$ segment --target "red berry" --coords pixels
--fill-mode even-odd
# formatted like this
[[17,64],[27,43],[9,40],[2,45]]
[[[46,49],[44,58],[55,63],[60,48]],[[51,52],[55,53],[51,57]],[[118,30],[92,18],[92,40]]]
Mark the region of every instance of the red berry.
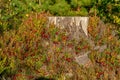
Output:
[[58,32],[54,33],[57,35],[58,35]]

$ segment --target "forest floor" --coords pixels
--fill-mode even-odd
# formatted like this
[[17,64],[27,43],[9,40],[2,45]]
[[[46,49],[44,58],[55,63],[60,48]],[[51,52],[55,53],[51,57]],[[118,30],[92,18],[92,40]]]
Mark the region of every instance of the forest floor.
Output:
[[90,17],[88,28],[88,37],[84,36],[85,35],[81,36],[79,40],[73,39],[72,40],[70,36],[67,32],[66,29],[60,29],[51,24],[49,28],[47,27],[46,26],[47,18],[46,20],[47,15],[45,14],[31,14],[33,15],[28,15],[27,19],[23,20],[23,22],[17,30],[12,30],[4,32],[4,35],[0,36],[0,53],[1,59],[0,64],[0,74],[4,74],[5,75],[1,76],[1,80],[36,80],[68,80],[119,80],[120,78],[120,41],[118,37],[117,36],[116,29],[115,25],[110,24],[106,24],[99,19],[99,17]]

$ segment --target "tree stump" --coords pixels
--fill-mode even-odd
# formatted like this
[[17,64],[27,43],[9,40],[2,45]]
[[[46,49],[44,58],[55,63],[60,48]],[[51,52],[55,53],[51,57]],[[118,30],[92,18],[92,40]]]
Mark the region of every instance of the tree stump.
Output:
[[69,34],[70,34],[71,38],[76,38],[74,39],[79,40],[80,37],[87,37],[88,35],[87,26],[88,28],[89,17],[62,17],[56,16],[58,17],[54,16],[56,17],[48,17],[48,25],[53,24],[57,27],[59,27],[61,29],[66,29]]

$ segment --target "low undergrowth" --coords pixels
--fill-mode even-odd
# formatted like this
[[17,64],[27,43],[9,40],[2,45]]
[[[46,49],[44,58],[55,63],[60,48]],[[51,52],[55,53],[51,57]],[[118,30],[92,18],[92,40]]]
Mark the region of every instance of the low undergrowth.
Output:
[[[60,29],[51,24],[49,28],[48,28],[46,23],[47,21],[47,14],[43,13],[44,14],[34,13],[30,15],[28,13],[28,18],[24,20],[23,21],[18,30],[13,30],[2,33],[5,35],[1,36],[0,37],[0,64],[0,69],[1,79],[5,79],[18,80],[33,80],[40,77],[44,77],[51,80],[110,80],[119,80],[120,78],[120,63],[120,42],[117,38],[117,37],[112,35],[112,32],[114,28],[112,25],[106,25],[104,31],[100,37],[99,34],[100,30],[97,25],[99,21],[99,18],[95,17],[90,17],[90,22],[88,30],[92,40],[94,41],[96,46],[107,45],[107,49],[106,49],[102,52],[96,51],[98,50],[93,50],[88,43],[84,39],[77,42],[77,41],[73,39],[71,40],[69,36],[69,34],[67,34],[66,30],[62,29]],[[76,63],[74,57],[75,56],[79,55],[79,52],[83,50],[87,50],[85,51],[91,50],[91,54],[90,52],[89,57],[90,58],[92,63],[90,67],[85,67]]]

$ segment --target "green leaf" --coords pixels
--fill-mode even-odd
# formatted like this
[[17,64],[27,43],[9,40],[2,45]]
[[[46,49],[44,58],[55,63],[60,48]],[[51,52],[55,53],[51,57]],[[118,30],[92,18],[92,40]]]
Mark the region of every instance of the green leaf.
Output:
[[79,11],[75,14],[82,16],[88,16],[88,12],[86,8],[83,7],[79,10],[81,11]]

